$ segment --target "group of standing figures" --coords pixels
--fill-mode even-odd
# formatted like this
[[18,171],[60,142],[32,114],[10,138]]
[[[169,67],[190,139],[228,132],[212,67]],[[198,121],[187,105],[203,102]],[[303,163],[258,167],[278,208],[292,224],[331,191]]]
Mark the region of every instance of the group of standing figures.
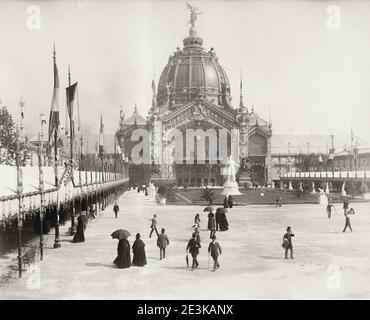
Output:
[[145,266],[147,263],[145,249],[145,243],[141,239],[140,233],[136,233],[136,239],[132,245],[133,257],[131,264],[130,244],[127,239],[120,239],[118,244],[117,251],[117,256],[113,263],[119,268],[128,268],[132,265],[139,266]]
[[[349,215],[353,215],[356,213],[355,212],[353,208],[349,208],[349,202],[346,198],[343,203],[343,209],[345,220],[345,226],[343,230],[343,234],[345,232],[348,227],[351,231],[352,233],[352,229]],[[328,203],[326,209],[328,219],[330,219],[332,214],[332,208],[334,208],[336,210],[331,198],[328,198]]]
[[[127,238],[119,240],[117,251],[117,256],[113,263],[119,268],[127,268],[132,265],[137,266],[145,266],[147,263],[145,249],[145,244],[141,238],[140,232],[136,234],[136,239],[132,246],[133,258],[131,263],[130,243]],[[157,237],[157,245],[160,250],[160,261],[166,257],[166,248],[169,244],[169,240],[165,232],[164,228],[161,229],[161,233],[158,233],[157,228],[157,217],[155,213],[152,219],[150,219],[151,223],[150,228],[149,239],[155,230]]]
[[223,206],[225,209],[228,208],[233,208],[233,199],[231,195],[227,196],[229,197],[225,196],[223,202]]
[[[213,272],[220,267],[218,259],[222,252],[221,246],[216,240],[216,231],[227,231],[229,226],[226,216],[226,208],[216,208],[216,214],[213,213],[213,207],[208,207],[204,210],[209,211],[208,216],[208,221],[207,228],[210,232],[210,237],[211,241],[208,247],[208,251],[209,255],[213,259],[214,263]],[[199,230],[201,221],[200,219],[200,215],[196,214],[193,227],[194,231],[191,238],[188,243],[186,249],[186,258],[187,264],[189,267],[188,257],[188,253],[190,253],[192,257],[192,262],[191,271],[199,267],[199,263],[197,259],[201,246],[201,242]]]
[[[119,268],[127,268],[132,265],[137,266],[145,266],[147,263],[145,251],[145,244],[140,238],[140,234],[136,233],[136,239],[132,247],[133,254],[133,258],[131,263],[131,252],[130,244],[127,238],[119,240],[117,251],[117,256],[113,263]],[[211,208],[208,215],[208,229],[210,232],[210,237],[211,241],[208,247],[209,256],[213,258],[214,264],[213,270],[219,269],[220,265],[218,259],[222,252],[220,244],[216,240],[216,231],[227,231],[229,225],[225,214],[226,210],[223,208],[218,208],[215,215],[212,208]],[[199,229],[201,223],[199,214],[197,214],[194,219],[194,231],[191,238],[188,243],[186,249],[186,258],[187,264],[189,267],[188,256],[189,252],[193,258],[191,271],[199,267],[199,263],[197,259],[201,246],[201,242]],[[157,229],[157,216],[155,213],[151,220],[149,237],[150,239],[155,231],[157,238],[157,245],[160,251],[160,261],[166,258],[166,249],[169,244],[169,239],[165,232],[165,228],[161,228],[160,234]]]

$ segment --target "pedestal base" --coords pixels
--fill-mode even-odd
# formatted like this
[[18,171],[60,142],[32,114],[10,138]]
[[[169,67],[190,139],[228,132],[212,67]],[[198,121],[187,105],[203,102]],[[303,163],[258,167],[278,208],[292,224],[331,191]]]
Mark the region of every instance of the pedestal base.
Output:
[[318,204],[325,205],[327,204],[328,200],[327,196],[325,194],[321,194],[318,198]]
[[224,189],[223,190],[221,194],[226,196],[233,195],[241,195],[238,184],[235,182],[226,182],[223,186]]
[[241,174],[239,178],[239,183],[240,187],[242,187],[247,188],[251,186],[252,184],[250,180],[250,176],[247,174]]

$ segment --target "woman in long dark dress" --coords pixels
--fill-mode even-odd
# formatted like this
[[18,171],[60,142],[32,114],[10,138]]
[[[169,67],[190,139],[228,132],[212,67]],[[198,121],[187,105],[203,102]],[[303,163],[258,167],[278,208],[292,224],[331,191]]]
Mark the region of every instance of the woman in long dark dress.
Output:
[[74,243],[83,242],[85,241],[84,233],[85,227],[84,222],[81,215],[80,215],[77,220],[77,228],[76,233],[73,239],[73,241]]
[[226,215],[225,213],[221,213],[220,218],[220,231],[227,231],[229,225],[227,220]]
[[133,257],[132,264],[136,266],[143,266],[147,264],[146,256],[145,251],[145,246],[144,242],[140,239],[140,235],[138,232],[136,235],[136,239],[132,247],[133,253]]
[[119,268],[126,268],[130,267],[131,263],[130,250],[130,245],[128,240],[126,239],[120,239],[118,244],[117,251],[118,256],[117,257],[114,261],[113,263]]

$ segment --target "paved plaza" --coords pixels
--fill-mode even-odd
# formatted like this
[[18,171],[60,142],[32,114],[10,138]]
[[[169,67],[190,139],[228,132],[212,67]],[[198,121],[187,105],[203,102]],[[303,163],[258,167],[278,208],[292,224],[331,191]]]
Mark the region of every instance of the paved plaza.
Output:
[[[230,209],[227,215],[230,226],[229,231],[216,233],[223,252],[220,260],[221,268],[215,272],[211,272],[212,262],[208,262],[209,233],[206,229],[207,223],[207,213],[199,206],[157,206],[149,196],[129,190],[118,200],[121,210],[116,220],[111,206],[95,220],[90,222],[85,233],[86,242],[73,244],[66,232],[67,226],[62,228],[62,249],[52,249],[52,240],[48,243],[43,262],[37,261],[33,269],[4,288],[1,294],[3,299],[209,299],[298,299],[324,298],[333,299],[370,298],[370,246],[368,240],[370,229],[369,203],[352,204],[357,213],[351,217],[353,232],[342,233],[344,218],[340,204],[335,205],[337,210],[330,220],[326,217],[324,206],[311,204],[297,205],[286,205],[280,208],[268,205],[236,207]],[[117,269],[112,262],[116,256],[117,240],[110,239],[110,233],[118,228],[128,229],[132,235],[129,239],[132,246],[136,232],[140,232],[145,243],[148,264],[144,267],[132,267],[128,269]],[[195,213],[200,213],[202,246],[199,257],[200,268],[193,271],[186,267],[185,248],[192,232],[192,227]],[[159,228],[164,227],[170,241],[167,259],[160,261],[155,237],[149,238],[150,218],[157,213]],[[293,239],[295,259],[285,260],[281,245],[284,232],[289,224],[296,235]]]

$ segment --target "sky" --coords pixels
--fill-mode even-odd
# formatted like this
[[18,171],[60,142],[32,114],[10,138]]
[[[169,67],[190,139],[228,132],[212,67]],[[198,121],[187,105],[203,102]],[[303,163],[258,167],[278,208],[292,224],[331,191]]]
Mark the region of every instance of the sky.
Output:
[[[271,117],[273,133],[278,134],[349,134],[352,127],[355,134],[370,142],[369,120],[370,116],[370,1],[196,1],[188,1],[202,12],[196,24],[198,35],[203,38],[206,50],[213,46],[230,80],[233,106],[238,107],[240,73],[242,69],[244,102],[249,108],[253,105],[256,112],[267,120]],[[189,12],[184,1],[95,1],[0,1],[0,97],[17,122],[20,117],[19,101],[21,96],[25,102],[25,129],[31,136],[39,130],[39,115],[42,111],[49,115],[53,88],[53,70],[52,49],[55,41],[60,82],[59,100],[62,124],[65,118],[65,88],[68,84],[67,71],[70,63],[72,81],[78,81],[81,124],[83,132],[98,133],[100,116],[102,114],[106,133],[113,133],[118,125],[121,105],[127,119],[131,115],[136,103],[140,113],[145,117],[151,105],[151,82],[153,78],[157,82],[169,56],[188,34]],[[35,5],[40,11],[40,20],[34,20]]]

